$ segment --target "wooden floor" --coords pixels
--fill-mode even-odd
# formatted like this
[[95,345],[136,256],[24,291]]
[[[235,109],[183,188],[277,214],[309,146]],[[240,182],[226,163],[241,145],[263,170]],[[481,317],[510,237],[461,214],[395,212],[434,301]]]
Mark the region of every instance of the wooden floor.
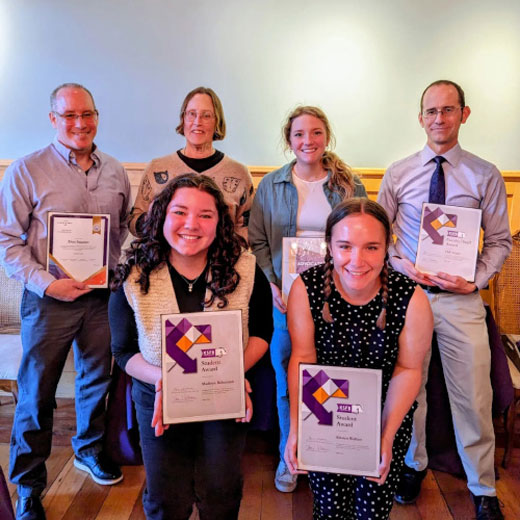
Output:
[[[48,520],[141,520],[145,518],[141,504],[141,499],[144,483],[144,467],[123,467],[124,481],[113,487],[96,485],[86,474],[73,466],[73,453],[69,441],[75,430],[75,417],[72,399],[60,399],[55,415],[55,430],[52,453],[47,465],[48,471],[48,484],[43,501]],[[305,478],[300,479],[296,493],[283,495],[274,489],[273,481],[276,464],[276,443],[272,436],[257,433],[250,435],[244,461],[244,493],[239,520],[310,520],[312,516],[312,498]],[[475,518],[474,511],[465,482],[446,473],[428,471],[420,497],[415,505],[407,506],[394,505],[391,516],[392,520],[452,519],[463,520]],[[507,470],[500,468],[497,490],[507,520],[520,520],[520,449],[516,447],[511,465]],[[9,436],[14,408],[8,399],[0,396],[0,464],[7,479]],[[16,497],[15,487],[9,483],[9,490],[14,504]],[[497,462],[501,460],[503,450],[497,447]],[[199,518],[195,511],[191,520]]]

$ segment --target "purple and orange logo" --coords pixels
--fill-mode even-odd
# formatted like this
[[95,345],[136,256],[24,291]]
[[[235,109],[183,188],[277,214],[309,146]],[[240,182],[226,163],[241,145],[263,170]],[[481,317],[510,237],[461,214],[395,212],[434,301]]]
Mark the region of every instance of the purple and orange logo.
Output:
[[[206,344],[211,343],[212,334],[211,331],[211,325],[207,324],[203,325],[193,325],[184,317],[177,325],[173,324],[170,320],[166,320],[165,324],[166,346],[166,352],[172,359],[178,363],[185,373],[197,373],[197,360],[190,357],[187,353],[190,348],[196,344]],[[213,357],[215,349],[204,349],[203,357]]]
[[[444,227],[452,228],[456,228],[457,224],[457,215],[453,214],[446,214],[439,208],[432,210],[426,206],[424,212],[423,225],[423,229],[431,239],[433,244],[440,245],[444,244],[444,237],[437,231]],[[451,234],[453,232],[447,231]]]
[[318,423],[324,425],[333,425],[333,412],[326,409],[323,405],[330,397],[346,399],[349,395],[349,381],[345,379],[340,379],[330,378],[324,370],[320,370],[315,376],[311,375],[308,370],[303,370],[302,379],[303,379],[302,392],[302,399],[304,403],[309,409],[318,419]]

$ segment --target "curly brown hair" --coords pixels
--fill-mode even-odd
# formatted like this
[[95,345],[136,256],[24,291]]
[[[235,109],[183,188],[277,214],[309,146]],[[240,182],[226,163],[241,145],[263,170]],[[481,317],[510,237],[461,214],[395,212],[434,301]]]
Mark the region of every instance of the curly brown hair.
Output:
[[218,216],[218,221],[215,238],[208,250],[208,260],[210,279],[208,286],[212,295],[204,302],[206,306],[211,305],[217,297],[220,301],[217,307],[222,308],[226,306],[228,301],[226,295],[234,291],[240,280],[240,276],[235,267],[243,249],[246,245],[245,240],[234,232],[234,225],[222,193],[212,179],[204,175],[189,173],[175,178],[154,198],[150,211],[145,219],[141,236],[133,241],[125,253],[125,262],[117,266],[110,284],[112,290],[118,289],[128,277],[133,266],[137,267],[139,271],[139,276],[137,280],[143,293],[147,293],[150,286],[149,274],[167,262],[171,248],[163,233],[163,228],[166,217],[167,208],[177,190],[183,188],[194,188],[212,195],[215,200]]

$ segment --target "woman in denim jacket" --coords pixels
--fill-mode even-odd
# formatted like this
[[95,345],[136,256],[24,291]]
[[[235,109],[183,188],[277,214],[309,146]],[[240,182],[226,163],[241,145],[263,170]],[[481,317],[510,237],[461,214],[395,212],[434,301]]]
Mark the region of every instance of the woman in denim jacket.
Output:
[[342,160],[329,149],[335,141],[328,119],[321,109],[311,106],[299,106],[291,112],[282,130],[285,147],[294,153],[295,159],[281,168],[266,175],[260,183],[253,202],[249,227],[249,241],[258,263],[270,282],[273,298],[274,332],[270,347],[272,363],[276,373],[277,391],[277,402],[280,430],[280,462],[275,475],[275,486],[281,492],[292,492],[297,485],[296,475],[291,475],[284,461],[284,452],[289,430],[289,405],[287,385],[287,366],[292,351],[286,320],[286,306],[282,298],[281,288],[282,268],[282,238],[287,237],[324,236],[326,220],[333,208],[344,199],[355,196],[366,197],[366,191],[360,180]]

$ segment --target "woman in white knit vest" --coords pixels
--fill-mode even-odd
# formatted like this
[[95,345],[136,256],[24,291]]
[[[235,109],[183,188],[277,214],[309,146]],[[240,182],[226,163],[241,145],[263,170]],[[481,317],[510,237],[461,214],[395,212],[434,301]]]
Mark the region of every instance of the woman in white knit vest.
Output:
[[185,173],[192,172],[205,175],[213,179],[223,193],[237,232],[247,240],[247,227],[252,200],[253,188],[252,178],[246,166],[236,161],[213,147],[213,142],[224,139],[226,132],[226,124],[221,101],[212,89],[205,87],[198,87],[187,94],[181,106],[179,123],[176,128],[176,132],[185,137],[185,146],[174,153],[152,160],[145,168],[129,221],[129,229],[136,237],[141,233],[144,217],[153,198],[174,178]]
[[[267,351],[272,332],[270,287],[262,271],[256,266],[255,257],[243,248],[244,240],[234,232],[234,227],[222,194],[215,183],[205,175],[188,174],[175,178],[155,199],[144,225],[142,237],[134,241],[127,253],[126,262],[118,267],[111,285],[115,292],[111,295],[109,313],[112,336],[112,350],[116,361],[133,379],[132,395],[136,408],[147,482],[142,500],[147,519],[187,520],[196,502],[201,520],[233,519],[238,517],[242,491],[241,460],[245,441],[246,425],[232,420],[207,421],[172,425],[168,428],[162,424],[161,390],[161,314],[239,309],[243,312],[244,364],[246,373]],[[252,409],[248,406],[246,421],[250,419]]]

